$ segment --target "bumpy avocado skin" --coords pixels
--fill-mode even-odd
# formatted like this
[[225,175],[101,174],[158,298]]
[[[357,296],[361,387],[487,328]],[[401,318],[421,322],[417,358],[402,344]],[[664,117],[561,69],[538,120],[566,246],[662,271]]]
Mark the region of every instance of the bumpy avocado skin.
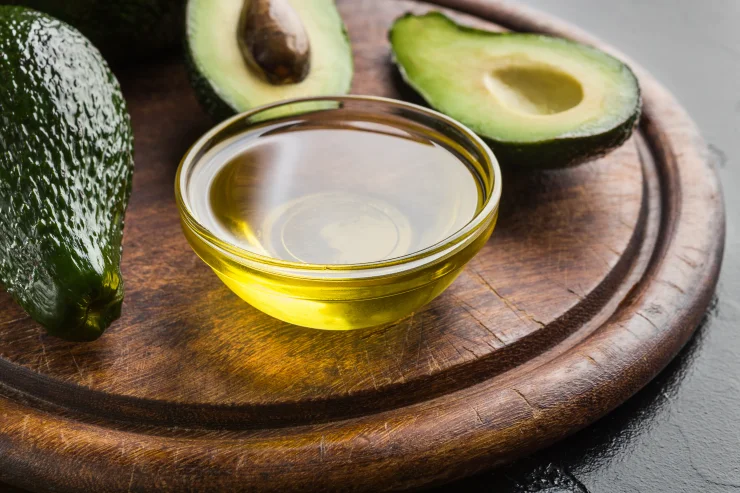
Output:
[[180,43],[184,35],[184,22],[185,0],[0,0],[0,4],[25,6],[48,14],[70,24],[79,30],[110,60],[123,61],[157,56],[173,49]]
[[[561,137],[531,142],[519,142],[499,140],[480,133],[478,134],[492,149],[500,164],[506,166],[536,169],[553,169],[574,167],[607,154],[619,147],[629,139],[640,120],[642,109],[642,101],[639,84],[635,75],[627,65],[623,66],[635,81],[636,98],[630,114],[626,119],[610,129],[589,135],[580,135],[576,137]],[[404,82],[426,102],[431,104],[418,83],[409,76],[395,55],[398,45],[394,38],[395,30],[407,19],[417,17],[410,12],[397,18],[389,31],[388,36],[394,52],[393,60]],[[521,36],[519,33],[496,33],[459,24],[440,12],[431,12],[420,17],[441,18],[461,32],[471,33],[486,37],[504,38],[508,36]]]
[[120,267],[124,215],[131,188],[133,168],[133,135],[129,116],[118,83],[98,51],[75,29],[44,14],[20,7],[0,6],[0,188],[0,283],[34,319],[47,328],[51,334],[70,340],[94,340],[120,315],[124,291]]

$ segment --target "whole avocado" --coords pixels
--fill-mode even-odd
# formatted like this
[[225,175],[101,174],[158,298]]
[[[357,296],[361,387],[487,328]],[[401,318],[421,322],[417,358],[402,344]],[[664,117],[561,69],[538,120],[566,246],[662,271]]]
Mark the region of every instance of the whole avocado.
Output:
[[124,291],[120,267],[124,216],[131,189],[133,166],[133,135],[130,120],[120,87],[97,49],[75,29],[47,15],[20,7],[0,6],[0,283],[34,319],[47,328],[51,334],[70,340],[91,340],[97,338],[120,314]]
[[0,0],[0,4],[24,6],[46,13],[75,27],[83,34],[110,60],[127,60],[152,57],[163,53],[176,47],[184,38],[184,22],[185,0]]

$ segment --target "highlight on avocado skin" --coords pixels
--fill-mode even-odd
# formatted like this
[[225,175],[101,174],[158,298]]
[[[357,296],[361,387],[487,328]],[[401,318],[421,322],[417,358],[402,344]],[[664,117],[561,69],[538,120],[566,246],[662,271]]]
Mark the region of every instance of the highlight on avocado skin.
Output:
[[389,32],[394,59],[405,81],[434,108],[458,120],[487,140],[501,163],[508,165],[547,168],[574,166],[607,153],[619,146],[630,136],[639,118],[641,107],[640,89],[636,78],[627,65],[600,50],[563,39],[534,34],[488,32],[458,24],[438,11],[419,16],[408,14],[397,19]]
[[306,78],[310,69],[310,41],[300,18],[287,0],[245,0],[240,17],[237,33],[238,42],[245,61],[257,74],[273,85],[279,85],[299,82]]
[[118,83],[96,48],[74,28],[42,13],[20,7],[0,6],[0,106],[4,123],[0,128],[0,283],[32,318],[47,328],[51,334],[70,340],[91,340],[97,338],[120,314],[124,292],[120,266],[124,215],[131,188],[133,165],[133,134],[125,102]]
[[[194,250],[236,294],[260,310],[292,324],[320,329],[345,330],[382,325],[402,318],[435,298],[455,279],[469,259],[485,244],[496,222],[500,182],[490,153],[480,141],[466,142],[460,132],[435,114],[422,124],[403,115],[423,111],[400,102],[352,97],[317,101],[339,103],[316,108],[316,99],[275,107],[305,105],[306,109],[287,117],[268,109],[244,116],[251,124],[235,119],[192,149],[178,172],[177,187],[184,232]],[[268,119],[261,117],[262,111],[278,116]]]
[[[191,81],[200,102],[213,119],[219,121],[255,107],[283,100],[303,97],[346,94],[350,89],[353,73],[352,51],[344,25],[333,0],[223,0],[219,0],[218,8],[214,8],[213,0],[188,0],[186,16],[186,57]],[[262,17],[243,17],[254,1],[276,8],[275,17],[266,22],[264,13],[254,12]],[[240,27],[240,20],[247,22],[254,18],[255,24]],[[300,41],[303,48],[291,44]],[[270,36],[263,40],[258,36]]]

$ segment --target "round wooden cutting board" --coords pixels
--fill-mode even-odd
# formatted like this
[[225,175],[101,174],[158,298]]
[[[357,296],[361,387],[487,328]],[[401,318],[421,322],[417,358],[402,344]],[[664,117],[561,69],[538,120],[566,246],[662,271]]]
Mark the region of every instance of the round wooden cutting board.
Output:
[[[574,169],[542,172],[506,168],[500,222],[490,241],[447,292],[422,310],[390,327],[347,332],[326,332],[290,326],[258,312],[232,294],[192,252],[181,233],[173,190],[175,170],[186,149],[211,125],[197,105],[180,61],[118,71],[132,114],[136,137],[136,170],[126,229],[123,270],[127,291],[122,318],[97,342],[76,345],[47,336],[4,294],[0,294],[0,480],[36,491],[207,491],[343,489],[370,490],[413,488],[461,477],[531,452],[587,425],[623,402],[659,372],[691,336],[714,292],[724,244],[724,211],[718,180],[694,124],[672,97],[646,73],[639,69],[646,111],[639,133],[613,154]],[[449,0],[426,3],[387,0],[339,1],[353,44],[356,71],[353,92],[411,99],[392,66],[386,32],[395,17],[409,10],[420,12],[443,5],[459,20],[488,28],[546,32],[599,44],[577,30],[529,10],[497,1]]]

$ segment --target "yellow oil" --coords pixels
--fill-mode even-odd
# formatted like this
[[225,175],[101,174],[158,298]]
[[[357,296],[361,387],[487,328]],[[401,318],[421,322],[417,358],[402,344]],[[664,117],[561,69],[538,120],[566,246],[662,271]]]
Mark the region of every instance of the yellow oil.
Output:
[[202,223],[219,237],[247,250],[279,259],[312,264],[356,264],[392,259],[427,248],[443,240],[464,226],[479,210],[482,199],[476,177],[459,158],[435,142],[403,130],[376,123],[346,124],[341,128],[327,127],[325,123],[303,121],[303,125],[257,137],[245,135],[242,150],[213,171],[212,178],[198,184],[205,199]]
[[452,282],[463,266],[488,238],[495,222],[495,216],[484,225],[485,233],[453,257],[396,277],[388,281],[342,273],[343,266],[386,261],[413,254],[443,242],[470,222],[482,208],[486,195],[480,174],[441,137],[419,126],[403,125],[391,119],[373,120],[363,118],[334,120],[318,114],[269,125],[228,138],[191,177],[190,206],[199,223],[222,241],[265,257],[304,264],[321,265],[341,273],[316,280],[293,271],[283,275],[236,263],[185,229],[192,246],[232,290],[254,306],[274,316],[299,325],[328,329],[351,329],[391,322],[434,298]]

